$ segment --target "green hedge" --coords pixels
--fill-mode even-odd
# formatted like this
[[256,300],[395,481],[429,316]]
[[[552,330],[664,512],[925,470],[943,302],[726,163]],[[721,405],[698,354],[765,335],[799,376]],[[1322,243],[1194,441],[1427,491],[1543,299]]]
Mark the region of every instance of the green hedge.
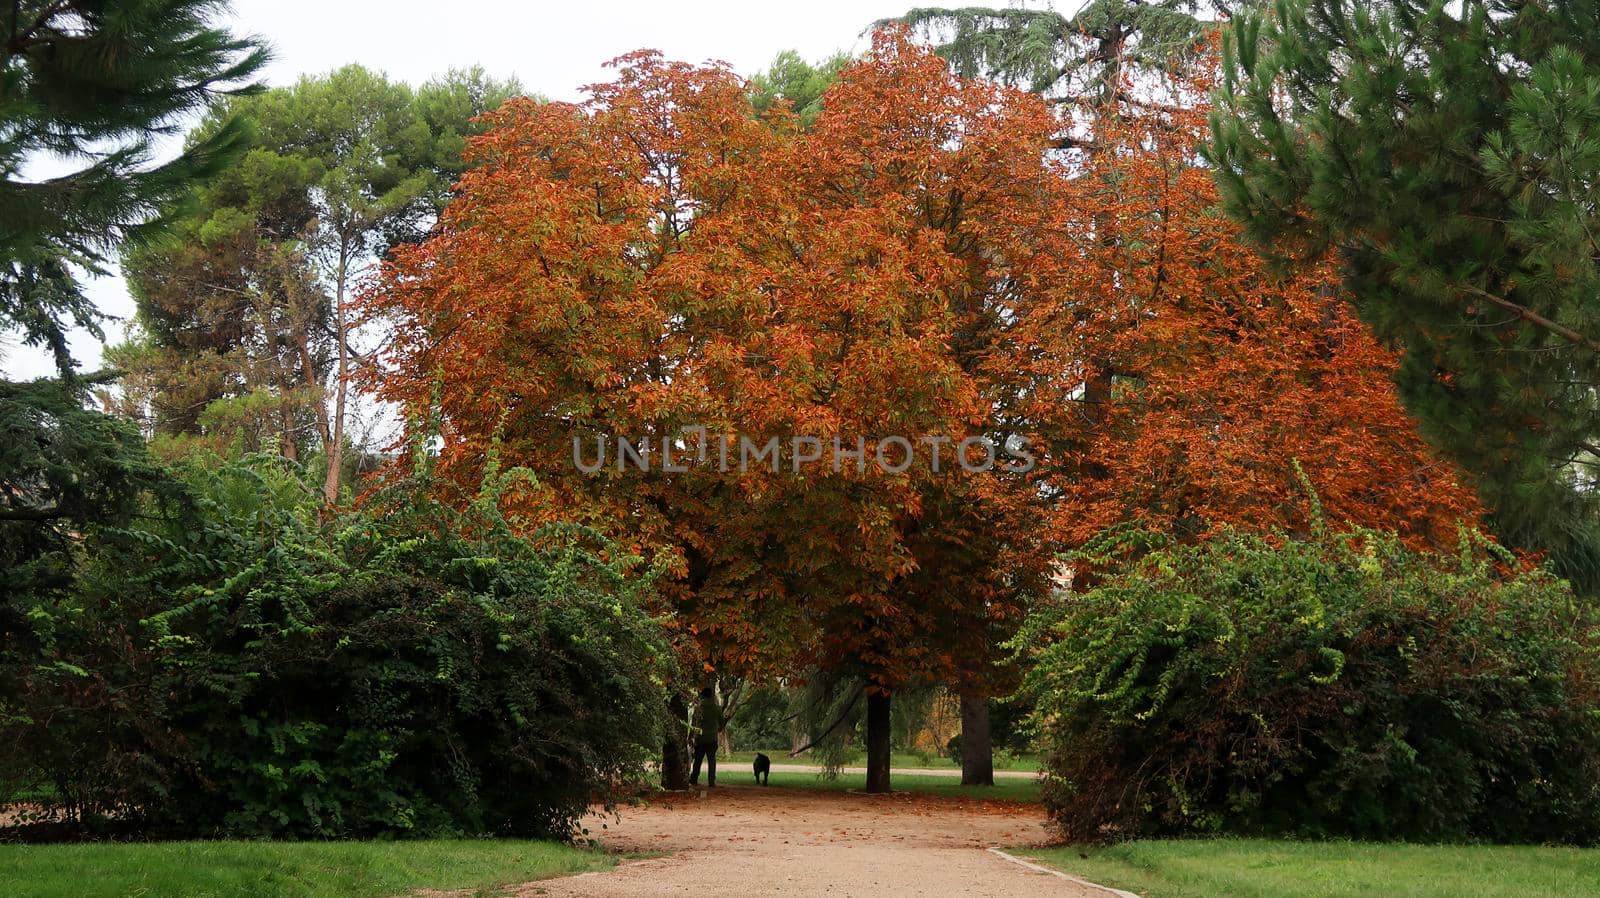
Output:
[[461,513],[431,497],[444,486],[411,480],[382,492],[358,512],[322,521],[316,490],[282,459],[256,458],[189,471],[186,503],[165,512],[153,507],[145,525],[88,534],[77,585],[63,600],[36,604],[29,614],[33,652],[6,656],[2,781],[48,786],[45,811],[76,821],[166,836],[333,837],[468,834],[568,837],[587,806],[643,781],[644,763],[661,744],[665,678],[673,661],[660,627],[640,606],[651,579],[591,532],[558,527],[524,538],[496,511],[498,491],[517,478],[490,473],[485,493]]
[[[1229,534],[1203,544],[1157,548],[1083,593],[1069,595],[1036,614],[1014,645],[1033,662],[1025,689],[1038,703],[1035,719],[1048,743],[1045,797],[1055,823],[1073,842],[1216,831],[1392,839],[1593,842],[1600,834],[1600,649],[1594,611],[1575,600],[1566,585],[1539,571],[1521,572],[1515,561],[1476,537],[1465,537],[1457,557],[1411,552],[1390,534],[1359,532],[1300,541]],[[1107,563],[1112,553],[1077,559],[1076,564]]]

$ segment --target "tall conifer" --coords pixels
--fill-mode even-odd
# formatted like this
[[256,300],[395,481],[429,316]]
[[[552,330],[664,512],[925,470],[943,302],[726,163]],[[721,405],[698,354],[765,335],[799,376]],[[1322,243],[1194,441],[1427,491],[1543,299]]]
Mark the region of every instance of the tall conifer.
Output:
[[1600,474],[1600,76],[1600,2],[1280,0],[1272,10],[1239,16],[1226,35],[1226,71],[1213,121],[1212,156],[1228,208],[1259,241],[1293,263],[1332,252],[1364,318],[1405,353],[1398,386],[1428,437],[1475,475],[1496,531],[1511,544],[1549,552],[1559,571],[1590,592],[1600,586],[1600,526],[1593,483]]

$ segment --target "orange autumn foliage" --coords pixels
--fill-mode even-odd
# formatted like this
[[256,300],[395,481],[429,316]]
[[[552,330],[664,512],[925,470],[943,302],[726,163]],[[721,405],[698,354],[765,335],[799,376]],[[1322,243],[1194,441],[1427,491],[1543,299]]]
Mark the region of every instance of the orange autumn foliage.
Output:
[[[443,438],[437,470],[471,485],[496,441],[502,459],[534,470],[540,489],[506,500],[530,522],[573,518],[677,559],[666,597],[694,653],[709,666],[741,673],[792,671],[804,664],[852,665],[885,689],[916,679],[947,681],[988,670],[995,643],[1041,585],[1056,553],[1123,519],[1198,534],[1221,525],[1303,527],[1306,503],[1291,474],[1297,458],[1332,516],[1435,540],[1475,513],[1468,493],[1423,449],[1386,379],[1394,362],[1342,310],[1324,271],[1275,281],[1215,212],[1209,178],[1191,157],[1202,109],[1143,129],[1135,115],[1096,136],[1108,150],[1083,161],[1058,158],[1048,149],[1058,124],[1038,97],[952,76],[939,58],[891,31],[830,90],[814,127],[803,131],[781,110],[768,122],[754,117],[744,83],[730,72],[634,54],[581,105],[516,101],[496,112],[469,152],[473,163],[429,242],[397,251],[367,309],[393,329],[378,394],[418,413],[437,403]],[[695,426],[761,441],[802,435],[872,450],[889,437],[1027,439],[1041,463],[1033,472],[931,470],[927,451],[903,473],[876,467],[726,470],[684,444],[679,473],[612,464],[591,474],[574,465],[573,440],[672,438]]]
[[[1027,417],[1046,421],[1057,405],[1080,406],[1078,420],[1052,436],[1068,450],[1045,469],[1057,537],[1063,545],[1079,545],[1111,525],[1128,522],[1187,538],[1200,538],[1226,525],[1253,531],[1306,532],[1315,491],[1328,520],[1396,531],[1414,546],[1453,544],[1459,525],[1477,526],[1481,508],[1454,468],[1428,450],[1392,385],[1397,361],[1351,313],[1328,264],[1275,273],[1243,240],[1240,230],[1218,210],[1216,185],[1197,155],[1205,134],[1212,61],[1201,59],[1191,73],[1107,112],[1095,134],[1099,149],[1073,168],[1063,214],[1075,236],[1058,293],[1018,336],[1019,358],[1032,358],[1040,377]],[[1073,360],[1065,376],[1055,367],[1063,358]]]

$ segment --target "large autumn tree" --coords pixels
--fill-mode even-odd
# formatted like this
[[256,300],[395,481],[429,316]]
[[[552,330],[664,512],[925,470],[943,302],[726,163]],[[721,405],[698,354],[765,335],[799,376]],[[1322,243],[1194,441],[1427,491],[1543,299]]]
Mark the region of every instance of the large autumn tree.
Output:
[[[378,305],[399,315],[385,396],[416,407],[438,400],[447,426],[440,469],[469,466],[498,438],[504,453],[538,471],[553,509],[583,508],[595,522],[671,548],[683,560],[675,605],[709,667],[753,670],[763,663],[845,665],[869,682],[871,731],[887,736],[887,694],[916,677],[951,678],[959,659],[992,641],[982,621],[1016,607],[1026,585],[1017,568],[986,574],[987,588],[952,590],[916,576],[920,561],[964,527],[1025,532],[1016,515],[1029,491],[1019,475],[967,473],[954,460],[961,439],[992,434],[998,390],[983,365],[1025,266],[1043,257],[1054,237],[1036,199],[1058,183],[1044,156],[1051,118],[1042,103],[1013,91],[953,78],[938,59],[894,35],[846,73],[811,129],[801,132],[785,111],[766,123],[755,117],[744,84],[725,70],[664,63],[649,54],[626,58],[618,81],[597,87],[585,107],[514,105],[498,115],[434,240],[399,256]],[[670,476],[612,464],[590,476],[573,465],[573,441],[663,439],[696,425],[785,448],[780,466],[724,471],[712,459]],[[826,458],[795,472],[790,452],[795,437],[816,439]],[[897,468],[904,449],[890,437],[905,437],[921,457],[903,472],[884,471],[874,458],[880,446]],[[835,442],[849,452],[863,446],[868,461],[831,465]],[[936,442],[944,453],[937,475],[928,455]]]
[[[1388,357],[1344,318],[1318,273],[1282,282],[1237,247],[1192,151],[1203,109],[1183,118],[1165,104],[1140,104],[1153,118],[1105,127],[1103,159],[1056,157],[1060,121],[1037,96],[952,75],[942,60],[893,31],[840,77],[807,130],[781,107],[758,121],[743,83],[729,72],[635,54],[582,105],[513,103],[496,113],[432,239],[399,252],[369,306],[394,329],[380,395],[443,421],[440,471],[467,479],[492,450],[535,471],[543,491],[518,500],[533,517],[572,514],[678,559],[669,599],[688,647],[708,671],[748,673],[819,663],[868,683],[869,788],[887,789],[887,696],[910,682],[982,679],[999,633],[1047,574],[1052,554],[1121,519],[1200,531],[1230,523],[1259,527],[1305,517],[1296,460],[1333,514],[1433,541],[1468,509],[1446,471],[1424,453],[1386,384]],[[954,463],[958,443],[974,437],[1037,451],[1038,469],[971,472]],[[738,466],[741,438],[780,446],[779,461]],[[815,438],[821,461],[795,468],[796,438]],[[904,436],[918,457],[902,470],[884,470],[874,456],[900,462]],[[650,473],[618,452],[622,439],[653,457]],[[832,466],[835,445],[867,457]]]

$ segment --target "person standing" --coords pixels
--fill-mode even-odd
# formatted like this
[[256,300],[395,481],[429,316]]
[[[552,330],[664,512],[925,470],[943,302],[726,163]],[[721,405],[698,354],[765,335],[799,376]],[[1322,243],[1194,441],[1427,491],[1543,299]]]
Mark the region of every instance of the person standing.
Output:
[[701,690],[694,720],[694,753],[689,781],[691,786],[697,785],[703,759],[706,763],[708,788],[716,786],[716,758],[719,735],[722,728],[722,716],[720,707],[712,687],[708,686]]

